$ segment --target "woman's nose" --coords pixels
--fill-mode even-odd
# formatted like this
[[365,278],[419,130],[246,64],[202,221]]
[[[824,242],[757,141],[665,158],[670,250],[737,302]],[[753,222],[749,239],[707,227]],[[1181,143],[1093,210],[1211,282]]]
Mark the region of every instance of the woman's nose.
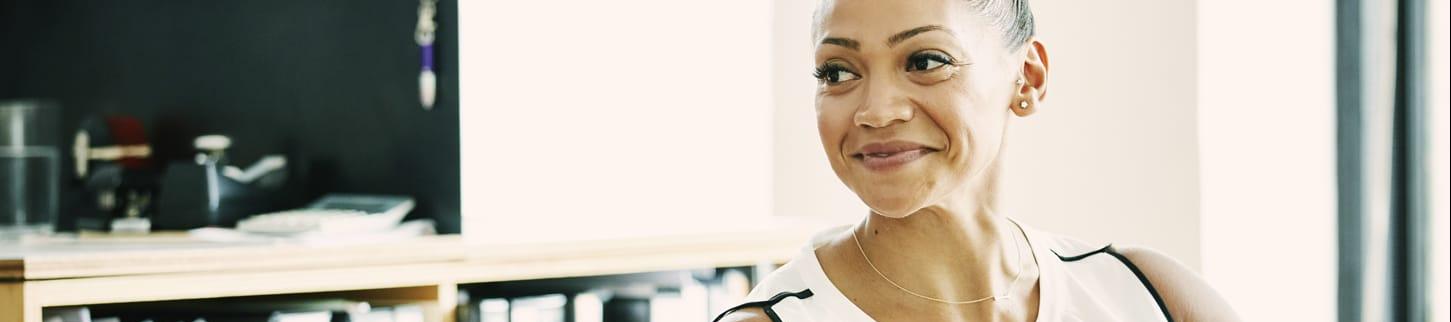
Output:
[[890,126],[894,123],[899,122],[906,123],[914,117],[914,107],[905,92],[901,90],[900,86],[890,79],[878,79],[867,84],[867,97],[854,115],[854,122],[859,126],[873,128],[882,128]]

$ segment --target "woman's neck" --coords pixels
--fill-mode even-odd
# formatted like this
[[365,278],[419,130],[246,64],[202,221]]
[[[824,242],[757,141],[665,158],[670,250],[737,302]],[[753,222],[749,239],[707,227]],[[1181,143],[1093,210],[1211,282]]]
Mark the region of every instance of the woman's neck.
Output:
[[962,191],[949,197],[951,201],[925,208],[904,218],[892,218],[872,213],[854,232],[867,259],[884,276],[910,291],[948,301],[963,301],[1001,294],[1010,287],[1022,287],[1022,285],[1012,285],[1032,255],[1013,224],[995,213],[987,191]]

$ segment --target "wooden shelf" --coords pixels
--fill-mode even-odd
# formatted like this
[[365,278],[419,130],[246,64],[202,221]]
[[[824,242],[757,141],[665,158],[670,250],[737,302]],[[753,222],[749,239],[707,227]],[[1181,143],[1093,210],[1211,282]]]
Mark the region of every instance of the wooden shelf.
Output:
[[464,252],[459,236],[429,236],[399,242],[341,245],[251,244],[186,241],[169,235],[155,238],[84,238],[41,242],[22,245],[0,245],[0,280],[33,280],[128,275],[289,269],[454,261]]
[[375,289],[400,288],[449,284],[449,280],[442,274],[451,270],[447,264],[415,264],[411,265],[386,265],[339,268],[263,271],[135,275],[30,281],[23,282],[28,301],[43,307],[208,298]]
[[810,233],[802,230],[782,230],[748,235],[736,234],[698,235],[600,241],[585,243],[538,245],[515,247],[472,248],[474,252],[468,253],[464,261],[451,265],[456,271],[449,274],[459,284],[582,276],[592,276],[642,272],[718,267],[749,266],[769,262],[780,263],[789,259],[805,245]]
[[189,242],[172,237],[150,239],[71,242],[49,242],[27,245],[0,245],[0,321],[40,322],[41,309],[47,307],[285,294],[351,292],[379,299],[409,299],[437,301],[444,320],[451,316],[459,284],[754,265],[769,262],[782,263],[796,253],[822,224],[802,224],[779,229],[701,234],[550,243],[512,244],[481,244],[453,236],[437,236],[394,242],[344,245],[230,244]]

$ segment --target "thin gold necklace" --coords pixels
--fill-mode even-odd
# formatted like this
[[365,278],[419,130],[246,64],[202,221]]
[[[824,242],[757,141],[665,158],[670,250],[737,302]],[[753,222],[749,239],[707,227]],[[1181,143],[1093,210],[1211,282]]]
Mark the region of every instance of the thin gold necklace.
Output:
[[957,301],[941,299],[924,295],[907,289],[886,276],[873,263],[866,254],[862,246],[856,233],[856,229],[852,229],[852,236],[855,243],[864,260],[874,272],[891,285],[904,292],[917,297],[928,300],[945,304],[970,304],[982,302],[990,300],[997,301],[1010,299],[1013,292],[1021,278],[1022,273],[1025,268],[1023,264],[1022,255],[1022,246],[1016,235],[1011,235],[1014,241],[1019,269],[1015,272],[1013,281],[1009,285],[1008,289],[1004,291],[1002,295],[993,295],[971,300]]

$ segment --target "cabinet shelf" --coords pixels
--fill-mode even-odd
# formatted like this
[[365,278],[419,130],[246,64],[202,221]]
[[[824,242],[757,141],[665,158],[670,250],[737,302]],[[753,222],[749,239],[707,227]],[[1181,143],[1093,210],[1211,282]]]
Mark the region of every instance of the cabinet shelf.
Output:
[[50,307],[270,295],[339,292],[371,298],[437,301],[444,316],[451,316],[459,284],[466,284],[738,266],[785,262],[803,246],[810,234],[823,226],[802,224],[779,229],[672,236],[659,236],[605,240],[507,245],[474,243],[457,236],[433,236],[398,242],[345,245],[246,245],[170,242],[154,246],[134,241],[71,243],[42,243],[38,245],[4,245],[0,252],[0,321],[40,322],[42,308]]

